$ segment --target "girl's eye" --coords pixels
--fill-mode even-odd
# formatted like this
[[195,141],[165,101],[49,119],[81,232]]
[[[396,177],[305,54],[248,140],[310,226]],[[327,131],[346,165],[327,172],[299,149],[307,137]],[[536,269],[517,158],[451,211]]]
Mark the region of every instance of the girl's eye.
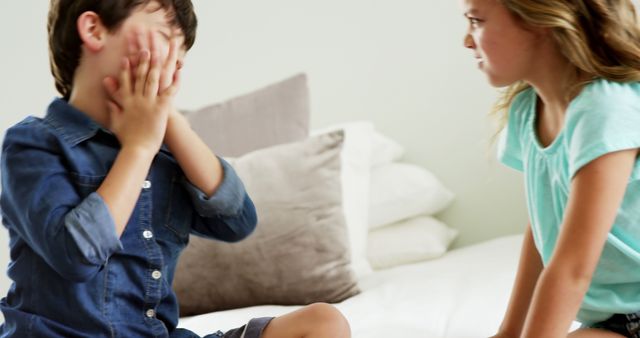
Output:
[[478,27],[482,22],[483,21],[479,19],[474,17],[468,17],[469,22],[472,27]]

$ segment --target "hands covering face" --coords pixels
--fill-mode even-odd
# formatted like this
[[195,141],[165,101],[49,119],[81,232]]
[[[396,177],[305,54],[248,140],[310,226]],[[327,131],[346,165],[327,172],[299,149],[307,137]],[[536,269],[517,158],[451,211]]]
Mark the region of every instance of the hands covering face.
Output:
[[[162,33],[139,29],[128,37],[128,55],[122,59],[120,72],[117,79],[110,77],[105,78],[103,83],[109,97],[107,102],[110,118],[110,128],[119,140],[122,147],[129,146],[140,146],[146,150],[157,152],[161,145],[164,137],[168,117],[173,109],[173,99],[179,88],[180,72],[178,65],[179,43],[176,37],[161,37]],[[158,39],[165,39],[168,43],[163,43]]]

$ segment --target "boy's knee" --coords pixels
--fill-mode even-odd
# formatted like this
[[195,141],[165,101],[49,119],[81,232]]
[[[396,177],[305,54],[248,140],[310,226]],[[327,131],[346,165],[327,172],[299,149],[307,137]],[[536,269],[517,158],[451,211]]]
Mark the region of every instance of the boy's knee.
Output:
[[325,303],[315,303],[308,306],[307,307],[310,317],[312,317],[315,322],[322,322],[338,330],[343,331],[350,331],[349,323],[342,313],[338,309],[332,305]]

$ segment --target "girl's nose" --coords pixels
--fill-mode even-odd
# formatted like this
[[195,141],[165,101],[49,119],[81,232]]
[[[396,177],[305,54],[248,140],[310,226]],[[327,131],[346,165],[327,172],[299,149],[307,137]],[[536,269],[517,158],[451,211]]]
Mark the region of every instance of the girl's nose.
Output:
[[472,34],[466,34],[464,38],[464,39],[463,43],[465,47],[471,49],[475,49],[475,44],[471,35]]

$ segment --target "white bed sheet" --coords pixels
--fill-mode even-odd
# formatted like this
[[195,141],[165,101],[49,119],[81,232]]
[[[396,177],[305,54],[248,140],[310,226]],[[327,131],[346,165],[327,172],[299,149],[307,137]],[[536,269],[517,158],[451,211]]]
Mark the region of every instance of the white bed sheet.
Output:
[[[500,238],[449,252],[442,257],[437,259],[375,272],[363,278],[360,282],[362,293],[336,305],[349,320],[354,338],[420,337],[441,338],[487,337],[495,333],[505,312],[515,275],[522,239],[521,235]],[[268,305],[218,312],[180,319],[179,326],[190,329],[201,335],[240,326],[253,317],[278,316],[298,308],[300,306],[276,306]]]

